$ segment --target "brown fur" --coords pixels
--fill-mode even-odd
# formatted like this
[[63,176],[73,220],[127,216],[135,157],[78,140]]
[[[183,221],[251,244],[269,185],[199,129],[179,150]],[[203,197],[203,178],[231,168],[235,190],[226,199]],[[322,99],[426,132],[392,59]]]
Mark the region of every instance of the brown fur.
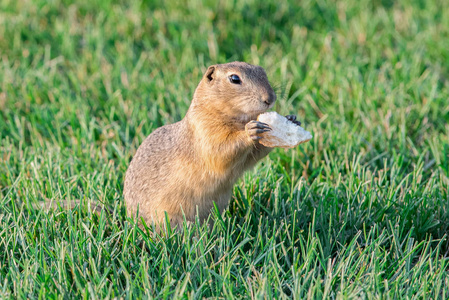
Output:
[[[149,224],[163,221],[167,212],[172,226],[183,222],[183,212],[187,221],[194,221],[196,214],[202,221],[207,217],[215,202],[221,212],[227,207],[232,193],[232,188],[238,178],[258,161],[267,155],[271,149],[263,146],[250,137],[247,123],[273,106],[276,97],[269,83],[264,68],[239,62],[210,66],[195,91],[191,105],[184,119],[176,123],[158,128],[146,138],[137,151],[126,173],[124,188],[124,195],[129,215],[141,217]],[[233,74],[237,75],[242,79],[242,84],[232,84],[228,77]]]

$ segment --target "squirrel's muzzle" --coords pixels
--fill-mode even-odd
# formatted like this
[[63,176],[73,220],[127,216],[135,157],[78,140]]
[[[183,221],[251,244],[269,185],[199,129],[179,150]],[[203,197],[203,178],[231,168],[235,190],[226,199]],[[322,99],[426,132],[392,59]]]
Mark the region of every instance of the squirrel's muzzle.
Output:
[[272,89],[271,91],[267,91],[267,92],[262,99],[263,102],[269,106],[271,106],[276,100],[276,95]]

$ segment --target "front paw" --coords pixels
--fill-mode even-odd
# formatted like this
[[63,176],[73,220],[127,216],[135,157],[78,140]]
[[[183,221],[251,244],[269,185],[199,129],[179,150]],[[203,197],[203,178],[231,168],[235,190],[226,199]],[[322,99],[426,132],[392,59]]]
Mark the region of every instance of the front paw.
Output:
[[296,116],[294,115],[288,115],[286,116],[285,116],[288,120],[299,126],[301,125],[301,122],[296,120]]
[[269,126],[268,124],[261,122],[253,120],[252,120],[245,125],[245,130],[249,136],[253,141],[256,141],[261,139],[264,132],[270,131],[272,130]]

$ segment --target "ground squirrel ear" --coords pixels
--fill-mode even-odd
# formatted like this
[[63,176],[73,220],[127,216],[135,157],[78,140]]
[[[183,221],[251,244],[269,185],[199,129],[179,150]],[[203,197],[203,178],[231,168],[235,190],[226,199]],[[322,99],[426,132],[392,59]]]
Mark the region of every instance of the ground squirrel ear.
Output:
[[205,77],[207,78],[210,83],[214,78],[214,75],[213,75],[215,71],[216,66],[210,66],[207,70],[204,76]]

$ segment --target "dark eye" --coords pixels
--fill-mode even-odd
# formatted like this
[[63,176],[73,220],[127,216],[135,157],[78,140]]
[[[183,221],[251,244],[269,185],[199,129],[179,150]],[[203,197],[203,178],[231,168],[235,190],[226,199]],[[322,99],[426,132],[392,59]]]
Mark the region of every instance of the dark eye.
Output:
[[241,80],[239,76],[235,74],[233,74],[229,76],[230,82],[234,84],[241,84]]

